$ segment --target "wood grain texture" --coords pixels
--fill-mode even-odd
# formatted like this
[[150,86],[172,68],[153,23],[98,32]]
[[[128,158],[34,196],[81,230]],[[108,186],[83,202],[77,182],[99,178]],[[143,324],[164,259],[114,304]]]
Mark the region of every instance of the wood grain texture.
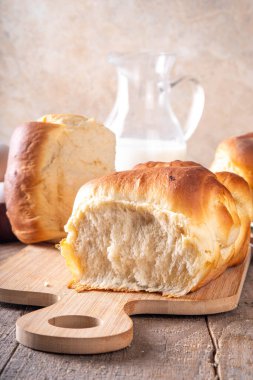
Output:
[[3,372],[3,379],[33,379],[36,373],[36,379],[109,379],[177,379],[214,379],[214,373],[211,361],[212,353],[212,343],[207,330],[204,318],[196,317],[144,316],[134,318],[134,328],[136,332],[131,346],[117,352],[97,355],[64,355],[50,354],[32,350],[20,344],[13,357]]
[[217,373],[221,379],[242,379],[249,380],[253,378],[253,261],[251,264],[244,287],[238,308],[229,313],[222,314],[222,319],[219,315],[209,316],[208,319],[208,327],[214,342],[214,359],[217,369]]
[[[33,308],[16,305],[0,304],[0,315],[1,333],[5,334],[12,329],[9,342],[1,340],[0,349],[0,357],[7,351],[7,362],[0,364],[0,379],[8,379],[84,379],[129,379],[134,377],[138,380],[146,378],[171,379],[218,379],[217,372],[217,363],[214,359],[216,350],[207,327],[206,319],[212,329],[213,337],[218,339],[218,335],[226,328],[228,317],[232,317],[242,326],[246,320],[252,319],[253,303],[253,263],[252,261],[243,290],[239,306],[236,310],[228,313],[205,317],[143,316],[133,317],[135,334],[133,342],[130,347],[117,352],[97,355],[68,355],[50,354],[32,350],[19,344],[12,353],[5,344],[15,344],[13,315],[19,315],[33,310]],[[252,371],[252,362],[243,362],[237,359],[241,356],[241,348],[237,347],[235,336],[232,336],[231,343],[233,347],[232,356],[230,350],[222,344],[221,350],[218,354],[219,360],[219,372],[223,379],[244,379],[245,373]],[[246,331],[241,337],[245,355],[253,353],[248,348],[253,341]],[[10,256],[16,253],[19,248],[8,245]],[[2,257],[2,250],[6,249],[6,245],[0,245],[0,261]],[[228,359],[231,359],[227,368]],[[5,319],[5,324],[1,323]],[[216,324],[214,327],[213,320]]]
[[178,314],[187,315],[214,313],[233,309],[237,305],[249,260],[240,266],[229,269],[217,279],[198,291],[177,299],[167,299],[157,294],[93,291],[78,293],[65,287],[70,277],[63,259],[51,245],[29,245],[14,257],[1,265],[0,272],[0,300],[7,302],[41,306],[52,305],[19,318],[16,324],[16,336],[18,341],[26,346],[44,351],[64,353],[86,354],[107,352],[122,349],[131,343],[133,336],[132,320],[127,316],[141,313],[166,314]]
[[0,262],[2,262],[11,257],[17,253],[23,248],[25,247],[25,244],[24,244],[20,242],[17,242],[13,243],[6,243],[0,244]]
[[9,358],[13,353],[17,349],[18,343],[15,338],[15,324],[17,319],[22,315],[21,311],[16,309],[14,305],[1,304],[0,321],[0,327],[1,325],[0,334],[0,340],[1,344],[0,353],[0,368],[4,368]]

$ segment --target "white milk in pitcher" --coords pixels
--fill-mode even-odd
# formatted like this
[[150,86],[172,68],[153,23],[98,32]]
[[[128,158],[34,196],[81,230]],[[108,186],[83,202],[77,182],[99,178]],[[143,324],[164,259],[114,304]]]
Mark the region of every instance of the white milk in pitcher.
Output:
[[167,162],[179,159],[180,160],[186,160],[186,144],[172,141],[160,140],[148,140],[125,138],[120,138],[117,140],[116,153],[116,171],[130,170],[135,164],[142,163],[149,161],[158,161]]

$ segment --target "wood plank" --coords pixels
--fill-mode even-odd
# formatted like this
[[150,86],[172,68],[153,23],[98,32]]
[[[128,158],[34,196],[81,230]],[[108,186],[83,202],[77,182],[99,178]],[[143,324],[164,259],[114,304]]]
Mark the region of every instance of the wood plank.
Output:
[[[0,334],[0,377],[2,377],[2,373],[7,365],[10,359],[14,354],[19,345],[20,344],[16,341],[15,332],[15,324],[17,319],[22,315],[24,315],[27,308],[26,306],[18,307],[8,304],[0,303],[0,327],[1,325]],[[0,262],[4,261],[17,253],[24,247],[24,244],[18,242],[16,243],[8,243],[0,245]]]
[[13,243],[8,243],[0,244],[0,262],[1,262],[11,257],[17,253],[23,248],[25,247],[25,244],[24,244],[20,242],[17,242]]
[[208,317],[208,325],[211,336],[212,336],[215,348],[214,358],[218,375],[222,379],[247,379],[251,380],[253,375],[253,263],[251,263],[238,308],[231,312],[222,314],[222,316],[216,315]]
[[[0,307],[0,343],[1,341],[0,348],[0,376],[2,371],[8,362],[9,359],[16,349],[18,345],[15,335],[15,325],[16,321],[22,314],[23,309],[18,309],[13,305],[9,305],[2,303]],[[22,308],[25,310],[25,307]]]
[[[18,307],[14,305],[4,303],[0,303],[0,327],[1,325],[0,334],[0,377],[3,378],[2,373],[7,365],[11,357],[13,356],[19,345],[20,344],[16,341],[15,330],[15,326],[16,320],[27,312],[32,310],[32,307],[22,306]],[[19,242],[12,243],[0,244],[0,262],[2,262],[18,253],[25,245]]]

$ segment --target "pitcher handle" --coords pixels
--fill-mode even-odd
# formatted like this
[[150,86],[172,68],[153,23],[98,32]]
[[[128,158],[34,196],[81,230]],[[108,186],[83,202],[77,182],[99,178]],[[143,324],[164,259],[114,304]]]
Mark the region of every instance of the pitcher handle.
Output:
[[202,116],[205,102],[205,95],[203,87],[200,84],[198,80],[192,77],[186,77],[186,76],[178,79],[171,83],[171,88],[172,88],[179,84],[183,82],[188,81],[194,84],[194,89],[193,93],[191,106],[188,115],[183,131],[184,137],[186,141],[191,137],[197,127]]

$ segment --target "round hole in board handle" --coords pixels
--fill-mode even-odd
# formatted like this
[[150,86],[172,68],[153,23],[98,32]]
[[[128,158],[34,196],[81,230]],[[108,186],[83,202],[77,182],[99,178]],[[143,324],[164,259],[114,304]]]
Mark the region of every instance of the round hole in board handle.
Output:
[[64,328],[81,329],[92,328],[96,327],[102,324],[102,320],[93,317],[80,315],[65,315],[61,316],[57,316],[49,319],[48,323],[52,325],[52,326]]

